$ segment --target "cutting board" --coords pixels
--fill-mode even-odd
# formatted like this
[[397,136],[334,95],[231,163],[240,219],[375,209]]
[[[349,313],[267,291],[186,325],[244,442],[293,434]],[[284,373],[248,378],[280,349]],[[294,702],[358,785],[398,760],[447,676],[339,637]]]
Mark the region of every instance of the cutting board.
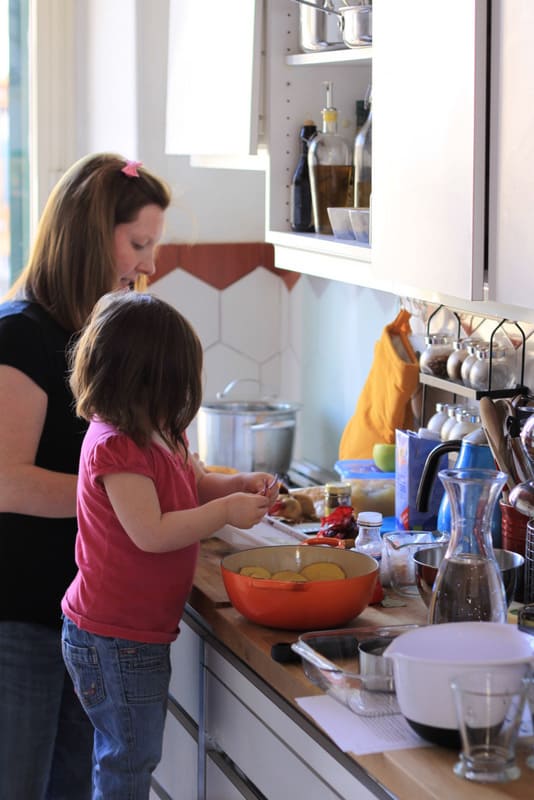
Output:
[[235,548],[218,538],[214,537],[203,542],[200,552],[194,579],[195,585],[200,591],[208,597],[215,607],[223,607],[231,605],[221,576],[220,563],[223,557],[237,551]]

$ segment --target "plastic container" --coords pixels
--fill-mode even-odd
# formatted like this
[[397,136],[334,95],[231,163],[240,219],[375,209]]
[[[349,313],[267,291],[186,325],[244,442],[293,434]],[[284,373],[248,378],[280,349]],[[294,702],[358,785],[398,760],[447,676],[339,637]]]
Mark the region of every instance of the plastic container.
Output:
[[395,478],[395,472],[384,472],[377,467],[373,459],[362,459],[360,460],[340,460],[335,463],[334,468],[335,470],[343,480],[352,478],[357,479],[362,479],[370,477]]

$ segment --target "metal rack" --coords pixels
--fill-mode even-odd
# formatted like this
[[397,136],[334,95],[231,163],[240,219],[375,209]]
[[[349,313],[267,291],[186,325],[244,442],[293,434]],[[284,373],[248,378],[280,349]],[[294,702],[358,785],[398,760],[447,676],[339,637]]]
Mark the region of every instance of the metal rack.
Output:
[[[529,394],[530,390],[524,384],[526,340],[525,333],[517,321],[502,318],[495,326],[491,333],[489,340],[490,354],[489,363],[488,390],[480,390],[469,387],[460,382],[449,379],[444,379],[420,372],[420,382],[422,386],[422,419],[425,420],[426,400],[426,388],[430,387],[445,391],[453,394],[454,402],[460,397],[477,400],[484,396],[489,396],[493,398],[502,398],[513,397],[519,394]],[[519,331],[521,338],[521,364],[520,381],[516,386],[508,389],[492,389],[492,361],[493,343],[496,332],[505,324],[513,325]],[[426,334],[431,336],[430,329],[432,320],[445,305],[440,304],[427,319]],[[461,320],[459,315],[456,311],[449,309],[456,318],[458,326],[457,333],[459,338],[461,330]]]

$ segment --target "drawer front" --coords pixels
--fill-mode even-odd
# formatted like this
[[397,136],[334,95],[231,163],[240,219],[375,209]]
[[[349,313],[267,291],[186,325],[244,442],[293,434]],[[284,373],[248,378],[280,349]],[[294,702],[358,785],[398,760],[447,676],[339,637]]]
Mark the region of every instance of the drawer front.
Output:
[[198,800],[197,783],[197,742],[183,726],[170,709],[167,714],[164,734],[162,759],[155,771],[154,776],[158,783],[173,800]]
[[289,797],[304,797],[308,800],[337,800],[348,797],[358,800],[370,800],[377,797],[343,767],[253,684],[218,653],[208,646],[206,655],[207,677],[207,737],[227,755],[267,799],[274,800]]
[[169,692],[172,698],[198,725],[199,715],[200,667],[202,641],[198,634],[193,631],[183,620],[180,625],[180,634],[171,647],[171,665],[172,671]]

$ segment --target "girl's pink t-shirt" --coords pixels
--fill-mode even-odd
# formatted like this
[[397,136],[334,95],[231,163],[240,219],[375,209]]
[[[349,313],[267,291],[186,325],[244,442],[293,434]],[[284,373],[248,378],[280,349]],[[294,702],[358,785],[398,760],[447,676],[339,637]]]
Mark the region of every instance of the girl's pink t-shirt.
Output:
[[114,513],[101,480],[102,475],[127,472],[144,475],[153,480],[159,499],[162,513],[198,507],[198,495],[193,467],[154,442],[146,449],[139,448],[130,438],[103,422],[92,421],[82,444],[78,482],[76,558],[78,572],[62,599],[62,612],[80,628],[99,635],[152,643],[172,642],[178,634],[179,624],[192,584],[199,548],[198,543],[171,552],[149,553],[138,548],[123,529]]

